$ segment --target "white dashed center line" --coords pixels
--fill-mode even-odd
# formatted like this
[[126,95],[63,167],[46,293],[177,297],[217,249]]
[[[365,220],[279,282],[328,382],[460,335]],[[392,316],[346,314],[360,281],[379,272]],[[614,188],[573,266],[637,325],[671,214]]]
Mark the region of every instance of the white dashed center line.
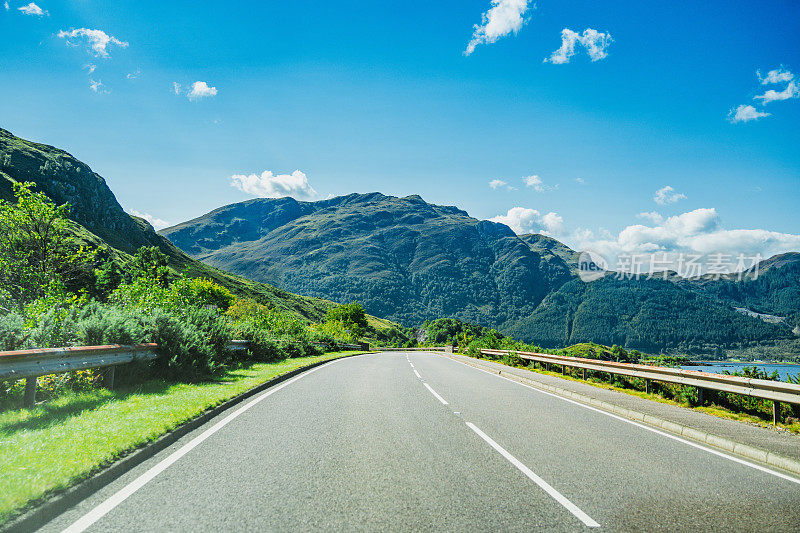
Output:
[[466,421],[466,425],[529,478],[588,527],[600,527],[600,525],[574,504],[532,471],[472,423]]

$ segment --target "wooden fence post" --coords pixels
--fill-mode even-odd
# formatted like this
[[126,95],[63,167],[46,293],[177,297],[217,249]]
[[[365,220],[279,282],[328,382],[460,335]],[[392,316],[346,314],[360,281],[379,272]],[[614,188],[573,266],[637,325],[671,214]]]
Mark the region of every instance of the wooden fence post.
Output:
[[110,366],[105,370],[103,378],[103,387],[107,389],[113,389],[114,385],[115,373],[115,366]]
[[24,399],[24,407],[29,408],[34,407],[36,402],[37,377],[30,377],[26,379]]

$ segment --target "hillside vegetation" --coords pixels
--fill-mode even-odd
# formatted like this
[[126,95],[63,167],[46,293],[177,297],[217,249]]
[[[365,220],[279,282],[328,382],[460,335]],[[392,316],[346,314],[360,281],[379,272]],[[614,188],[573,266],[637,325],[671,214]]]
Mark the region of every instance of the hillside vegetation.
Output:
[[458,208],[430,205],[417,196],[396,198],[374,193],[362,195],[355,194],[318,202],[298,202],[290,198],[253,200],[221,208],[206,216],[163,231],[163,235],[195,257],[222,269],[306,295],[328,298],[339,302],[360,301],[370,313],[413,326],[430,317],[454,316],[478,323],[507,324],[534,310],[540,301],[569,277],[569,267],[562,261],[550,261],[517,238],[507,226],[473,219]]
[[[696,356],[719,357],[733,351],[741,355],[776,346],[773,357],[800,357],[798,309],[800,305],[800,254],[791,254],[765,261],[757,279],[683,279],[673,275],[665,279],[618,279],[612,275],[592,283],[584,283],[575,275],[578,253],[553,238],[536,234],[516,236],[506,225],[474,219],[458,208],[429,204],[417,196],[399,198],[374,193],[349,195],[317,202],[300,202],[290,198],[252,200],[222,207],[200,217],[160,232],[190,255],[218,268],[302,294],[344,302],[361,301],[368,312],[412,326],[441,317],[450,317],[498,330],[530,343],[552,348],[585,342],[626,346],[650,352],[689,353]],[[780,320],[767,321],[741,308],[780,316]]]
[[[228,289],[236,296],[250,298],[310,321],[320,321],[335,303],[318,298],[302,296],[220,270],[191,258],[165,238],[157,234],[148,222],[125,212],[103,178],[87,165],[61,149],[19,138],[0,127],[0,199],[14,201],[13,184],[26,182],[35,183],[37,191],[42,192],[57,205],[68,204],[71,222],[67,230],[79,241],[100,250],[99,259],[114,261],[120,270],[125,270],[138,248],[156,246],[167,258],[172,277],[179,274],[210,279]],[[378,329],[395,328],[396,324],[370,317],[371,324]]]

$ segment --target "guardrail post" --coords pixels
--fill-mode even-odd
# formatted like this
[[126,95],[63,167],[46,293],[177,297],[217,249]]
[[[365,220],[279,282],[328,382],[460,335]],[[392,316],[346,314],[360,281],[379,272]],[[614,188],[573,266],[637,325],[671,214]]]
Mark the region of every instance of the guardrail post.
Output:
[[644,380],[645,384],[645,392],[649,394],[650,393],[651,385],[651,381],[650,379],[646,379]]
[[24,397],[24,407],[29,408],[34,407],[36,402],[37,377],[28,377],[26,381]]
[[585,380],[586,380],[586,369],[584,368],[582,368],[582,379]]
[[700,387],[697,388],[698,394],[698,404],[702,406],[703,405],[705,404],[707,395],[705,389],[704,389]]
[[777,424],[782,421],[781,414],[781,409],[780,402],[776,401],[773,401],[772,404],[773,424]]
[[110,366],[105,370],[103,378],[103,387],[107,389],[112,389],[114,385],[115,371],[115,366]]

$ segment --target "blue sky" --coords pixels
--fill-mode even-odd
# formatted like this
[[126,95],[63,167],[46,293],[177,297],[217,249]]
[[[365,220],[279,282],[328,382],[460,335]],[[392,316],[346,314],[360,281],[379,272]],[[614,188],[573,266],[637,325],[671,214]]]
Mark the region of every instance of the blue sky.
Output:
[[[227,3],[75,0],[70,2],[11,0],[0,12],[0,126],[20,136],[64,148],[104,176],[125,208],[176,224],[222,205],[261,195],[290,194],[302,199],[376,190],[395,195],[419,194],[430,202],[459,206],[478,218],[498,218],[520,231],[544,231],[576,247],[592,247],[612,255],[634,250],[774,252],[800,248],[800,97],[800,4],[790,1],[629,2],[492,0],[357,2],[233,2]],[[572,39],[575,55],[556,53]],[[759,78],[774,70],[776,84]],[[754,98],[773,90],[772,102]],[[474,51],[464,54],[474,37]]]

